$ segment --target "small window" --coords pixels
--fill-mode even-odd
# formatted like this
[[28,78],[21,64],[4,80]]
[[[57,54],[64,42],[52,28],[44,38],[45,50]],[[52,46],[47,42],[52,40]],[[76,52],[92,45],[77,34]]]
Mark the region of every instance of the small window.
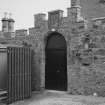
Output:
[[96,29],[99,27],[97,25],[93,25],[93,28]]
[[79,26],[79,29],[84,29],[84,26]]
[[76,32],[76,29],[74,28],[72,28],[71,32],[74,33]]
[[88,63],[82,63],[83,66],[90,66],[90,64]]

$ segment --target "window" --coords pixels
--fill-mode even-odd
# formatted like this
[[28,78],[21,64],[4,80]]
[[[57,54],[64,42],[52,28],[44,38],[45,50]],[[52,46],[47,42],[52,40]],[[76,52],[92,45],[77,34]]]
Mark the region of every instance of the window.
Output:
[[74,33],[76,32],[76,29],[74,28],[72,28],[71,32]]
[[97,25],[93,25],[93,28],[96,29],[99,27]]
[[79,26],[79,29],[84,29],[84,26]]

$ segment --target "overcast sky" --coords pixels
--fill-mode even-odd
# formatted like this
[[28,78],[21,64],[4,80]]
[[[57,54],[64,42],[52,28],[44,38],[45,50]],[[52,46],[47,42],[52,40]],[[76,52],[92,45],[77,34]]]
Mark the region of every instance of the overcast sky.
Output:
[[[34,26],[34,19],[33,15],[39,13],[46,13],[47,15],[47,12],[53,10],[60,9],[64,10],[64,14],[66,14],[68,6],[69,8],[70,6],[70,0],[0,0],[0,19],[4,16],[4,12],[12,13],[12,16],[15,20],[15,29],[20,29],[32,27]],[[0,31],[1,29],[1,21],[0,23]]]

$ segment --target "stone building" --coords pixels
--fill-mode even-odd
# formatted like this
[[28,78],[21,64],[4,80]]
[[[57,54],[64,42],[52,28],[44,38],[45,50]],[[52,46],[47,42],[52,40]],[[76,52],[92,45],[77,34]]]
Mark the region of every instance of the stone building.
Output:
[[83,15],[83,9],[86,7],[82,8],[83,4],[81,4],[82,0],[71,0],[71,7],[67,9],[67,17],[63,17],[63,11],[61,10],[57,10],[48,12],[48,20],[46,20],[46,15],[42,13],[34,15],[35,22],[35,26],[33,28],[29,28],[30,39],[35,38],[34,44],[31,43],[35,52],[34,58],[32,66],[36,70],[31,74],[33,75],[32,84],[33,90],[47,89],[64,90],[68,91],[72,94],[80,94],[91,95],[94,93],[96,93],[101,96],[105,96],[105,64],[104,66],[105,60],[105,46],[104,38],[105,40],[104,21],[104,17],[96,17],[89,18],[85,16],[87,15]]
[[[29,35],[24,35],[22,38],[20,34],[18,35],[21,37],[15,37],[10,39],[6,39],[0,38],[0,42],[2,42],[6,40],[6,42],[10,43],[14,43],[19,45],[23,44],[23,41],[27,43],[33,50],[32,57],[32,90],[34,91],[46,89],[63,90],[67,91],[72,94],[93,95],[91,94],[96,93],[100,96],[105,96],[105,20],[104,15],[99,15],[98,17],[99,10],[97,13],[98,18],[94,16],[94,10],[91,14],[87,15],[87,12],[91,12],[92,11],[86,11],[85,6],[89,0],[71,0],[71,7],[67,9],[67,17],[63,17],[63,11],[61,10],[56,10],[48,12],[48,21],[46,18],[46,14],[41,13],[37,14],[34,15],[34,27],[30,28],[29,29]],[[93,5],[93,1],[95,1],[96,3],[96,0],[92,0],[91,1]],[[22,30],[22,35],[24,32],[24,30]]]
[[28,35],[28,33],[26,29],[18,29],[20,30],[16,30],[15,33],[15,37],[24,37]]

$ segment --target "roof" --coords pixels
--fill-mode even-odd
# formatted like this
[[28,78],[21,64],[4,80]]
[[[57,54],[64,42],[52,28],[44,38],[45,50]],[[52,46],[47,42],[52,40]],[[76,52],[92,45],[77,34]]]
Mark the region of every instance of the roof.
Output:
[[2,18],[2,21],[8,21],[8,18]]
[[2,18],[2,22],[3,21],[15,22],[14,19],[10,18]]
[[15,22],[14,19],[10,18],[9,17],[8,21],[13,22]]

